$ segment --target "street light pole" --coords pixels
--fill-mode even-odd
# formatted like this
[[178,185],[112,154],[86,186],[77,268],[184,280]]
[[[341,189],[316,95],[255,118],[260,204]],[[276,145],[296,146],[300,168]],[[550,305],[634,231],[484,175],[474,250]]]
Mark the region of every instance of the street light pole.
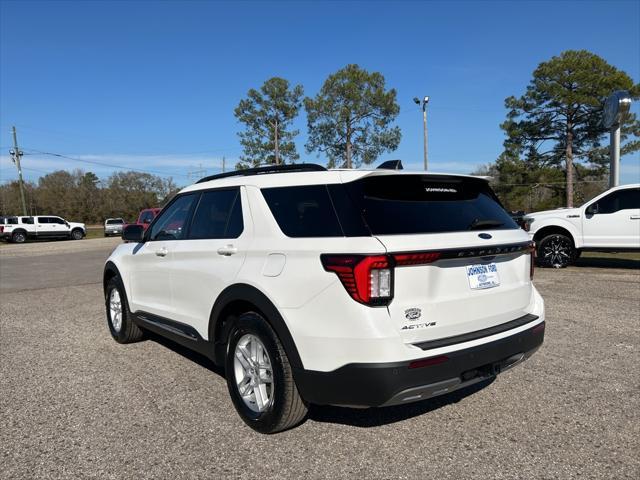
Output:
[[422,106],[423,116],[423,124],[424,146],[424,168],[426,172],[428,169],[428,140],[427,117],[427,105],[429,101],[429,96],[425,96],[421,102],[417,97],[413,99],[415,103]]

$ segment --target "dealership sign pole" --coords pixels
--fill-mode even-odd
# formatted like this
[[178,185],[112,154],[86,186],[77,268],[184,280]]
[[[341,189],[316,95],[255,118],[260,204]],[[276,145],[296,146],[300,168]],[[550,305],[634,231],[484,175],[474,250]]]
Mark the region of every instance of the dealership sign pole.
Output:
[[631,97],[627,91],[616,91],[609,96],[605,103],[603,123],[605,127],[610,129],[610,175],[609,188],[614,187],[619,185],[620,157],[620,130],[622,122],[630,107],[631,101]]

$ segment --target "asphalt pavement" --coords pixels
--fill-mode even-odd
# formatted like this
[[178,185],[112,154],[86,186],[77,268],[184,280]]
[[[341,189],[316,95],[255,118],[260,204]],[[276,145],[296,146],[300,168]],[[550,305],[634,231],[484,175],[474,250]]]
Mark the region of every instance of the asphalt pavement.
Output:
[[599,261],[581,260],[581,266],[560,270],[537,270],[535,281],[547,303],[547,328],[544,346],[530,360],[480,387],[408,406],[364,410],[314,406],[306,423],[286,432],[266,437],[252,431],[235,414],[222,373],[201,357],[157,338],[130,345],[119,345],[111,339],[106,324],[101,283],[101,266],[118,239],[0,246],[0,478],[310,478],[505,479],[640,478],[640,273],[638,261],[616,262],[614,269]]

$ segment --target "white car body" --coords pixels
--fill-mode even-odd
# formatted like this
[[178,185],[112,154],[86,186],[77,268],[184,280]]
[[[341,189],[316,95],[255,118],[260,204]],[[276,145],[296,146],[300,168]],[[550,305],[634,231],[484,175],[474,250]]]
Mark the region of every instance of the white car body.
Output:
[[86,228],[84,223],[73,222],[69,222],[60,217],[51,215],[42,215],[38,216],[17,216],[18,223],[5,225],[3,235],[7,240],[14,241],[21,243],[27,239],[43,239],[66,238],[80,239],[86,236]]
[[[286,236],[263,193],[266,188],[343,185],[367,178],[415,175],[411,172],[376,170],[332,170],[321,172],[276,173],[213,179],[187,187],[177,195],[238,188],[242,209],[243,232],[235,238],[166,240],[148,241],[169,206],[151,224],[144,242],[120,244],[109,257],[105,270],[105,289],[112,276],[119,275],[137,323],[188,346],[221,363],[225,346],[222,312],[228,303],[261,301],[255,308],[265,314],[280,338],[294,368],[294,376],[302,398],[311,403],[370,406],[406,403],[448,392],[476,382],[526,358],[540,345],[544,331],[544,303],[530,279],[531,259],[528,235],[523,230],[514,228],[402,235],[325,236],[317,239]],[[373,306],[354,300],[335,272],[323,269],[321,254],[387,256],[401,252],[441,252],[442,257],[424,264],[393,267],[391,275],[393,297],[388,305]],[[407,365],[436,357],[463,362],[450,377],[435,379],[443,384],[434,388],[429,376],[382,388],[392,365]],[[464,378],[460,372],[480,367],[464,355],[498,345],[507,349],[503,359],[486,357],[496,370]],[[500,285],[495,288],[471,289],[467,266],[497,264]],[[378,371],[383,379],[366,387],[367,392],[350,392],[347,384],[364,382],[373,371]],[[449,178],[458,181],[486,182],[470,176],[430,174],[427,179]],[[531,349],[514,346],[516,342],[531,342]]]
[[[570,237],[575,248],[579,250],[623,251],[628,250],[640,250],[640,188],[640,184],[630,184],[612,188],[597,196],[580,207],[574,208],[564,208],[527,214],[524,219],[529,229],[530,238],[539,243],[544,237],[553,233],[563,233]],[[607,202],[611,203],[613,196],[633,194],[638,200],[638,205],[633,201],[610,208],[604,213],[601,208],[598,213],[596,206]]]

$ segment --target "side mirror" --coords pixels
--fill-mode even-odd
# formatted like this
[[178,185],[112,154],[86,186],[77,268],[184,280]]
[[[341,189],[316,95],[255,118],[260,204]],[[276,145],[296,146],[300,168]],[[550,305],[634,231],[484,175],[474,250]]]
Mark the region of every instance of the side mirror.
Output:
[[143,242],[144,234],[144,228],[140,225],[132,224],[134,225],[127,225],[124,229],[122,236],[123,240],[132,242],[139,243]]
[[149,224],[151,223],[151,219],[147,218],[146,217],[143,221],[144,224]]
[[68,227],[70,227],[70,224],[66,221],[64,221],[65,225]]

